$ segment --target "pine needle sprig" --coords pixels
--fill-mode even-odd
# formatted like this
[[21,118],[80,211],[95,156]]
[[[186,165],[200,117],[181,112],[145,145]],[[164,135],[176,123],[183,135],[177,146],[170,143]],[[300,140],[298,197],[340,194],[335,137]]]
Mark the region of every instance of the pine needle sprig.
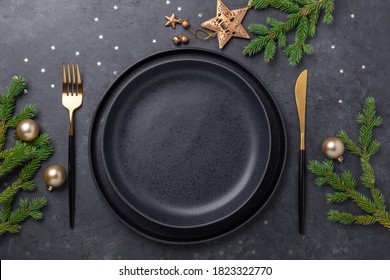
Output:
[[[249,24],[249,31],[259,36],[252,40],[243,50],[244,55],[252,56],[264,50],[264,59],[267,63],[274,59],[278,45],[283,51],[284,55],[288,58],[290,65],[295,66],[299,64],[304,54],[311,55],[314,51],[314,47],[306,42],[315,36],[317,26],[321,12],[324,11],[323,22],[329,24],[333,22],[334,0],[249,0],[249,6],[258,9],[274,8],[287,14],[287,20],[283,22],[277,20],[273,18],[268,17],[266,21],[267,25],[257,24]],[[288,45],[286,35],[295,28],[296,29],[294,42]]]
[[21,227],[19,224],[29,217],[31,217],[36,220],[42,219],[44,214],[39,210],[45,206],[47,202],[44,197],[39,197],[31,200],[25,199],[21,199],[19,202],[19,208],[18,208],[11,212],[7,215],[8,219],[4,222],[0,224],[0,235],[7,232],[12,233],[18,233]]
[[35,198],[31,200],[24,199],[20,199],[18,208],[14,209],[12,207],[16,194],[21,190],[29,192],[33,191],[36,187],[33,178],[43,162],[50,157],[53,152],[53,148],[48,134],[44,133],[40,134],[37,138],[30,142],[23,142],[15,134],[15,146],[7,149],[4,149],[8,129],[15,128],[23,119],[30,119],[36,116],[37,112],[37,108],[33,105],[27,105],[16,114],[14,114],[16,98],[23,90],[26,84],[25,80],[20,76],[16,76],[11,81],[6,90],[6,94],[0,94],[0,178],[6,174],[20,168],[19,177],[9,186],[2,190],[0,194],[0,235],[6,233],[16,233],[20,231],[22,222],[26,219],[30,217],[37,220],[43,217],[41,210],[47,202],[44,197]]
[[373,139],[373,130],[382,124],[382,119],[376,115],[376,106],[374,97],[367,97],[363,106],[362,112],[357,115],[356,120],[360,126],[358,143],[352,140],[344,130],[339,130],[337,137],[344,143],[346,148],[351,154],[360,158],[362,173],[360,177],[360,181],[363,186],[370,190],[371,198],[356,190],[357,182],[350,171],[343,171],[339,176],[334,170],[334,162],[328,159],[321,162],[314,160],[309,162],[308,169],[316,175],[316,184],[320,186],[327,184],[331,186],[336,192],[326,194],[327,203],[341,203],[350,199],[366,214],[358,215],[346,212],[340,212],[336,210],[330,210],[328,213],[328,220],[348,225],[352,224],[367,225],[371,225],[378,223],[382,225],[386,228],[390,229],[390,214],[387,212],[385,198],[376,185],[375,173],[371,163],[371,156],[375,154],[379,149],[380,145],[378,141]]

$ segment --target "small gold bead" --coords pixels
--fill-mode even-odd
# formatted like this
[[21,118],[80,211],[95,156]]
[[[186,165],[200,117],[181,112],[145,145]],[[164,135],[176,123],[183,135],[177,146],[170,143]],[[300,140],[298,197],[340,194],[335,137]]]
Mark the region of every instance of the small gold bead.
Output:
[[183,20],[182,24],[183,28],[188,29],[190,28],[190,24],[188,20]]
[[180,37],[176,36],[175,35],[172,39],[172,42],[176,45],[180,45],[181,44],[181,40]]
[[181,35],[180,38],[181,43],[186,44],[190,41],[189,40],[188,36],[184,35]]

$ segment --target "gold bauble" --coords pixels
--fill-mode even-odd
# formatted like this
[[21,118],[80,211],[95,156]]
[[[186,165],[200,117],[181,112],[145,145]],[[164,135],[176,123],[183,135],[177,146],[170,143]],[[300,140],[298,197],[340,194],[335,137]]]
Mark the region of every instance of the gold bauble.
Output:
[[67,177],[65,169],[61,166],[57,164],[55,164],[47,167],[44,172],[43,175],[44,180],[46,184],[47,189],[50,193],[54,188],[57,188],[63,185]]
[[26,119],[21,121],[18,125],[16,129],[16,132],[19,138],[24,141],[29,142],[34,140],[39,134],[40,129],[39,124],[35,121],[31,119]]
[[345,149],[344,143],[338,138],[333,136],[325,139],[322,145],[322,150],[325,156],[330,159],[335,159],[342,163],[343,160],[343,156]]

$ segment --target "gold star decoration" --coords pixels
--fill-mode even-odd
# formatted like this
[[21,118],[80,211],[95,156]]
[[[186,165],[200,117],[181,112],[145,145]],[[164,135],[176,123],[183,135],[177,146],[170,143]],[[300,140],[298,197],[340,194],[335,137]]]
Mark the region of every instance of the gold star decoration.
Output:
[[244,28],[241,24],[246,14],[250,7],[241,8],[243,9],[230,10],[221,0],[217,0],[217,16],[201,24],[202,27],[212,30],[216,32],[218,37],[220,50],[221,50],[232,37],[236,37],[248,39],[250,38],[248,34]]
[[167,21],[165,26],[167,27],[170,26],[174,29],[175,29],[177,23],[181,23],[179,22],[181,21],[175,18],[175,14],[171,14],[173,15],[171,17],[165,16],[165,17]]

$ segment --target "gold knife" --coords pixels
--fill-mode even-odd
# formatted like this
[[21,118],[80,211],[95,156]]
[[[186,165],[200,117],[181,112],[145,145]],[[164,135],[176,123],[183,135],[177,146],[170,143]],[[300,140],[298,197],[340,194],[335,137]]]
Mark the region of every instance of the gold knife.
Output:
[[305,206],[305,191],[306,187],[305,178],[306,168],[305,145],[305,133],[306,111],[307,82],[308,71],[304,70],[299,76],[296,82],[295,91],[295,96],[298,113],[300,130],[300,148],[299,165],[298,188],[298,205],[299,227],[299,233],[304,235],[304,228]]

